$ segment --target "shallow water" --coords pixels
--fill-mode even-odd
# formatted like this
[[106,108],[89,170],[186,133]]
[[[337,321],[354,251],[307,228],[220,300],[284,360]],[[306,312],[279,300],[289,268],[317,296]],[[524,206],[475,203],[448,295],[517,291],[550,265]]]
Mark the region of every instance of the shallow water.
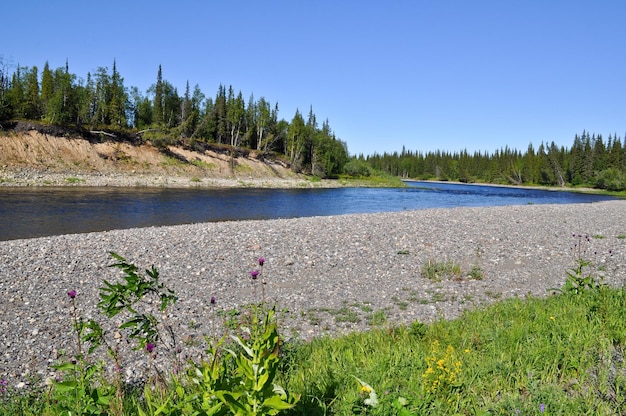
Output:
[[432,208],[444,208],[464,206],[492,206],[534,204],[587,203],[615,198],[605,196],[556,191],[503,187],[410,181],[406,188],[280,189],[118,188],[85,188],[75,187],[53,188],[0,188],[0,240],[5,240],[138,227],[172,225],[188,223],[234,220],[266,219],[397,211]]

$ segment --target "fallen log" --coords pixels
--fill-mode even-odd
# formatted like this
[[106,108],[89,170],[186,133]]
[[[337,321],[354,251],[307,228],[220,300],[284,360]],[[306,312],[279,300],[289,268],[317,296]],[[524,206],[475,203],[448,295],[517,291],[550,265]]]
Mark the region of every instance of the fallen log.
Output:
[[116,138],[116,135],[103,131],[89,131],[89,133],[94,134],[105,135],[114,138]]

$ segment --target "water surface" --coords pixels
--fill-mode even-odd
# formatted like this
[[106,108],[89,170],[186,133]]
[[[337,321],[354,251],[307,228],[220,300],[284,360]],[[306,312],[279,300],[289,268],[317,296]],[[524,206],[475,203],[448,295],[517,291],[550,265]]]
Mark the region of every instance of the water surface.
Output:
[[532,189],[410,181],[407,188],[281,189],[129,188],[86,188],[74,187],[52,188],[0,188],[0,240],[140,227],[216,221],[283,218],[336,215],[354,213],[391,212],[406,210],[468,206],[488,206],[559,203],[586,203],[614,198],[606,196]]

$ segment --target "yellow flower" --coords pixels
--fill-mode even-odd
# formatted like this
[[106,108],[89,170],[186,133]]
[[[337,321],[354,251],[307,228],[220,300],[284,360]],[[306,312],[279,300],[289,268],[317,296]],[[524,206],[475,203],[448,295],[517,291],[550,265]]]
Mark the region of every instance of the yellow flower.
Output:
[[550,319],[551,320],[555,320],[555,317],[554,316],[550,316],[549,320]]
[[371,393],[372,390],[370,386],[366,385],[362,385],[361,390],[366,393]]

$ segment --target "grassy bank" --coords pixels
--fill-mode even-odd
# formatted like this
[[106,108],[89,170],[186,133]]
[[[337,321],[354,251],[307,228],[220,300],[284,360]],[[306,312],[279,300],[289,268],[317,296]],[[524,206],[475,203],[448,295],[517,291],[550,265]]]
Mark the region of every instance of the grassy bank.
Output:
[[[542,299],[532,298],[506,300],[485,309],[467,313],[459,319],[426,325],[416,322],[409,326],[396,327],[382,321],[378,329],[334,339],[326,338],[306,343],[290,343],[282,345],[276,381],[300,399],[294,407],[283,412],[289,415],[342,415],[357,414],[390,415],[428,414],[439,415],[464,414],[478,415],[495,414],[575,414],[604,415],[621,414],[626,405],[626,367],[623,356],[626,334],[623,311],[626,306],[626,293],[623,288],[615,289],[602,286],[591,290],[557,295]],[[62,414],[49,390],[26,393],[2,386],[1,415],[21,415]],[[126,392],[123,414],[138,415],[140,407],[149,414],[158,414],[155,410],[148,412],[141,391]],[[183,383],[179,380],[168,388],[173,391]],[[186,395],[192,394],[194,386],[186,386]],[[85,410],[82,414],[102,414]]]
[[[433,414],[440,415],[463,414],[540,414],[542,409],[547,414],[617,414],[626,407],[626,368],[622,356],[626,332],[621,313],[626,305],[625,290],[604,287],[592,292],[555,296],[545,299],[528,298],[507,300],[480,311],[471,312],[454,321],[443,321],[426,326],[415,323],[410,327],[387,327],[334,340],[328,339],[319,340],[293,348],[287,361],[286,386],[302,394],[299,405],[291,414],[352,414],[360,412],[379,415],[402,414]],[[379,405],[375,407],[366,406],[365,401],[369,396],[355,381],[354,376],[365,381],[376,391]]]

